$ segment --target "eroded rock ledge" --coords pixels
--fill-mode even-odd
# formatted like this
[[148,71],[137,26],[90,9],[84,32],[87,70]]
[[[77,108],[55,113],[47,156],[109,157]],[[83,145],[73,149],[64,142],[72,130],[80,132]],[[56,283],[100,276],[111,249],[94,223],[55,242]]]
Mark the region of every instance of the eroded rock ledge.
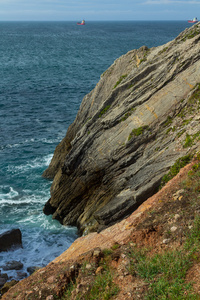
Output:
[[57,147],[49,167],[44,173],[45,177],[54,179],[51,189],[51,197],[44,207],[45,214],[52,214],[54,218],[67,225],[74,225],[78,227],[81,233],[85,234],[92,231],[99,231],[130,215],[142,202],[155,193],[163,176],[179,157],[200,149],[200,112],[199,98],[195,96],[200,92],[200,23],[197,24],[181,33],[176,39],[162,46],[149,49],[145,46],[137,50],[132,50],[115,61],[113,65],[104,73],[93,91],[84,97],[75,121],[69,128],[64,139]]

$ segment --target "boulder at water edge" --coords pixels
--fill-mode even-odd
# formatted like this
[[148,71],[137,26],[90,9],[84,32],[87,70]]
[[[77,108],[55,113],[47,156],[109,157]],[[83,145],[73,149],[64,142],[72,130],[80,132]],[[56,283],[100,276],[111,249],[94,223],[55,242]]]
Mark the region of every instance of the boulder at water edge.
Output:
[[0,235],[0,252],[3,251],[7,251],[11,249],[12,247],[17,248],[22,247],[22,235],[20,229],[13,229],[11,230],[6,232]]
[[4,265],[2,266],[3,270],[21,270],[23,268],[23,264],[19,261],[9,261]]

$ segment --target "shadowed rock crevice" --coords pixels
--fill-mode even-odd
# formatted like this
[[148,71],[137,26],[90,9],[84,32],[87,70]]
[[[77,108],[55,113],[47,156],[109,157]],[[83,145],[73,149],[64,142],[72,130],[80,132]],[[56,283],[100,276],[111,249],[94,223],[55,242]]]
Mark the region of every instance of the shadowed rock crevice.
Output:
[[193,97],[200,89],[200,55],[199,50],[200,42],[200,23],[197,24],[181,33],[176,39],[162,46],[149,49],[145,47],[130,51],[115,61],[111,67],[102,74],[100,80],[92,91],[84,97],[74,122],[68,129],[66,136],[56,149],[49,167],[44,173],[45,177],[54,179],[51,189],[51,197],[45,206],[44,212],[51,215],[65,225],[74,225],[78,227],[80,232],[86,234],[91,231],[98,231],[128,216],[144,201],[156,192],[163,176],[179,157],[197,151],[200,147],[200,123],[198,118],[200,109],[199,98]]

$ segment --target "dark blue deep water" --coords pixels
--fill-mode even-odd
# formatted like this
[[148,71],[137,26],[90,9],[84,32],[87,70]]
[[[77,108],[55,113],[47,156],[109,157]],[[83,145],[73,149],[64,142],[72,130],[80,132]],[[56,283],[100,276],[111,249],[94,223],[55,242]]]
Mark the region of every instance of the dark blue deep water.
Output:
[[[13,228],[21,228],[23,240],[23,248],[12,252],[0,253],[0,266],[11,260],[19,260],[24,263],[24,272],[28,266],[43,266],[67,249],[76,237],[76,229],[62,226],[56,221],[44,215],[42,211],[43,206],[50,196],[50,188],[51,182],[41,177],[43,171],[47,168],[56,146],[65,135],[69,124],[73,122],[83,97],[94,88],[102,73],[120,56],[128,51],[145,45],[151,47],[163,44],[173,39],[190,24],[180,22],[89,22],[84,26],[77,26],[75,22],[0,22],[0,233]],[[10,276],[15,276],[15,272],[10,272]]]

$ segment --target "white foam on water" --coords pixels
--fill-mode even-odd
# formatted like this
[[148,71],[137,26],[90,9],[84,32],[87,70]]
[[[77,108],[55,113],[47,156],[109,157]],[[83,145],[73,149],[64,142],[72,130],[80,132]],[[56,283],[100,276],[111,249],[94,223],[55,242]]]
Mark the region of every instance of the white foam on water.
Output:
[[[0,186],[0,207],[1,205],[0,233],[2,233],[13,228],[19,228],[22,233],[22,238],[23,248],[17,249],[15,251],[1,252],[0,255],[0,269],[2,273],[6,273],[12,278],[18,279],[16,270],[7,271],[3,271],[1,266],[5,265],[6,262],[14,260],[21,261],[25,267],[20,271],[27,272],[27,267],[36,266],[44,266],[67,249],[77,237],[76,233],[77,229],[72,227],[68,227],[62,226],[57,220],[52,220],[52,216],[46,216],[43,212],[43,206],[50,197],[50,186],[51,182],[43,179],[41,175],[42,170],[49,165],[53,155],[49,154],[42,157],[31,159],[24,164],[16,165],[7,167],[7,173],[11,176],[13,184]],[[20,181],[15,181],[15,178],[21,178]],[[25,180],[23,184],[21,185],[21,180]],[[17,186],[18,183],[22,186]]]
[[9,201],[9,200],[14,198],[18,196],[19,194],[18,192],[11,187],[7,186],[0,186],[0,199],[0,203],[4,203],[2,202],[1,201],[2,200]]
[[36,158],[29,162],[24,166],[20,166],[15,168],[20,170],[24,168],[25,168],[25,170],[33,169],[38,168],[45,167],[43,166],[48,166],[50,163],[53,156],[52,154],[39,158]]
[[[22,233],[22,240],[23,248],[15,249],[15,251],[1,252],[0,255],[0,269],[3,273],[7,273],[12,278],[18,279],[16,270],[6,271],[2,270],[1,266],[5,265],[6,262],[14,260],[21,261],[24,266],[22,270],[19,270],[27,273],[27,267],[38,266],[43,267],[67,249],[77,237],[76,232],[76,228],[72,227],[63,226],[56,220],[52,220],[52,216],[48,216],[44,215],[42,209],[43,207],[42,202],[47,200],[47,194],[46,199],[37,195],[31,195],[16,199],[8,199],[2,202],[11,207],[11,212],[13,213],[5,223],[2,223],[3,227],[0,228],[0,234],[13,228],[19,228]],[[17,195],[13,188],[6,187],[5,191],[11,196]],[[20,216],[17,210],[21,207]],[[12,208],[13,203],[17,206]],[[3,207],[1,199],[0,204]],[[10,223],[10,218],[12,219],[12,223]],[[27,192],[32,193],[28,189]],[[21,206],[24,202],[25,206]],[[16,213],[17,217],[15,218]]]
[[37,143],[52,144],[56,144],[60,141],[63,136],[62,134],[62,136],[58,135],[58,137],[53,139],[43,138],[33,138],[27,139],[18,143],[11,144],[7,144],[0,147],[1,150],[12,148],[16,148],[24,146],[30,144]]
[[41,157],[38,158],[38,157],[34,159],[29,161],[24,165],[24,164],[17,166],[8,166],[7,171],[13,174],[19,174],[24,173],[32,169],[42,168],[47,167],[50,163],[53,156],[53,154],[51,154]]
[[0,203],[1,205],[5,204],[8,205],[33,204],[33,203],[38,204],[45,203],[49,198],[49,191],[41,191],[38,195],[34,194],[34,191],[26,190],[24,190],[20,191],[24,194],[20,195],[18,191],[14,190],[12,187],[6,186],[0,186]]
[[50,163],[52,159],[53,155],[54,154],[50,154],[46,156],[45,156],[44,160],[45,164],[45,166],[49,166]]
[[[43,267],[66,250],[72,243],[77,237],[75,228],[64,228],[64,226],[58,230],[45,230],[41,227],[35,228],[31,228],[31,226],[19,226],[22,232],[22,240],[23,248],[15,249],[14,251],[2,252],[0,254],[0,260],[1,264],[0,269],[5,263],[9,261],[16,260],[22,262],[24,266],[21,271],[26,272],[28,276],[27,268],[36,266]],[[6,271],[2,271],[2,273],[6,273],[13,278],[18,279],[16,270]]]
[[41,203],[40,199],[36,197],[32,196],[33,197],[23,197],[16,200],[8,199],[3,199],[1,200],[0,198],[0,204],[3,205],[17,205],[26,204]]
[[50,139],[44,138],[39,140],[39,141],[47,144],[51,144],[60,142],[60,137],[59,137],[55,139]]

